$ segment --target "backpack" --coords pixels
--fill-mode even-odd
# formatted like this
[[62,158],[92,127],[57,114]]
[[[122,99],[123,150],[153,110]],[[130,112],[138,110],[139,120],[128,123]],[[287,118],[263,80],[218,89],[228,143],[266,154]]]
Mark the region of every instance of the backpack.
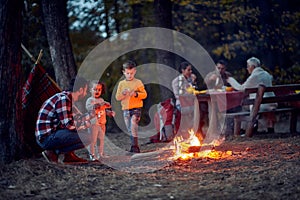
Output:
[[170,98],[160,103],[157,106],[157,111],[154,116],[154,124],[157,131],[157,134],[153,135],[150,139],[150,143],[164,142],[168,142],[172,140],[176,134],[178,130],[180,123],[180,119],[181,113],[176,109],[173,98]]

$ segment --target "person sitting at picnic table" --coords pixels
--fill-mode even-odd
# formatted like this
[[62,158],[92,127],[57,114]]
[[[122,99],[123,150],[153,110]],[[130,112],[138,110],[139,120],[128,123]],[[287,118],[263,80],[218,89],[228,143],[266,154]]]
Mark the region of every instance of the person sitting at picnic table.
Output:
[[224,86],[229,86],[228,82],[227,81],[228,77],[232,76],[230,72],[226,71],[227,63],[225,60],[219,60],[216,65],[214,71],[210,72],[205,76],[204,81],[207,86],[208,89],[220,89]]
[[[246,88],[253,88],[257,87],[261,84],[262,84],[268,87],[268,86],[272,86],[272,81],[273,77],[266,71],[261,67],[261,63],[259,59],[255,57],[252,57],[247,60],[247,70],[250,75],[247,79],[243,84],[238,83],[233,77],[229,77],[228,76],[227,81],[234,89],[239,90],[243,90]],[[266,113],[261,116],[267,121],[267,128],[269,133],[273,133],[274,131],[275,115],[274,113]],[[278,104],[274,103],[270,103],[272,104],[263,104],[260,106],[260,110],[271,110],[276,108]],[[264,93],[264,97],[274,96],[274,92],[268,92]],[[253,95],[249,97],[252,98],[256,98]],[[257,124],[256,127],[254,128],[257,128]]]
[[179,96],[182,95],[187,95],[189,94],[186,89],[190,87],[194,87],[195,85],[196,75],[192,73],[192,67],[190,63],[186,62],[182,62],[180,65],[180,68],[181,74],[176,77],[176,78],[172,80],[172,87],[173,91],[176,101],[175,105],[178,110],[181,111],[181,108]]
[[[221,59],[217,61],[214,71],[209,72],[205,77],[204,79],[204,83],[205,83],[207,88],[216,90],[219,89],[223,89],[225,85],[226,86],[230,86],[226,79],[231,76],[233,75],[231,73],[227,71],[227,63],[225,60]],[[229,119],[226,119],[226,123],[225,134],[227,134],[227,132],[230,132],[233,126],[233,120]],[[241,108],[242,107],[239,106],[226,110],[226,112],[235,112],[241,110]],[[222,115],[218,115],[219,120],[222,121],[224,120]],[[207,106],[207,110],[208,108],[210,106]]]
[[[186,90],[189,88],[195,88],[197,87],[196,83],[196,79],[197,79],[196,75],[192,73],[192,65],[185,61],[180,63],[180,74],[172,80],[172,88],[175,98],[175,105],[180,114],[176,117],[180,118],[180,127],[178,131],[179,132],[183,134],[188,134],[188,131],[193,128],[194,124],[193,118],[194,112],[199,112],[198,110],[196,111],[194,107],[194,95],[192,95]],[[199,123],[201,124],[202,123],[203,125],[202,119]],[[203,128],[202,127],[202,125],[199,126],[202,128],[197,128],[199,129]],[[199,130],[195,130],[193,131],[197,131]]]
[[86,128],[79,136],[79,129],[77,129],[77,124],[72,111],[72,107],[73,103],[82,99],[87,95],[88,82],[83,78],[77,76],[75,85],[75,78],[71,82],[69,91],[63,91],[54,95],[45,101],[41,107],[39,111],[38,116],[36,123],[36,130],[35,132],[37,144],[44,150],[42,154],[47,161],[53,163],[57,163],[60,154],[64,154],[63,163],[80,163],[87,162],[87,160],[82,158],[77,157],[73,151],[83,148],[91,142],[91,137]]

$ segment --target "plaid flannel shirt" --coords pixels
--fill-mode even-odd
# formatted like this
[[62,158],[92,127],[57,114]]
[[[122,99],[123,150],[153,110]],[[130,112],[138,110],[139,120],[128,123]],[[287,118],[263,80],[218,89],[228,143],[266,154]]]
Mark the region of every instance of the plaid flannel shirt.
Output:
[[72,100],[71,93],[69,92],[64,91],[54,95],[44,102],[38,114],[38,118],[36,123],[36,127],[35,134],[38,140],[40,140],[44,137],[50,134],[59,129],[64,129],[75,130],[74,117],[73,119],[72,108]]

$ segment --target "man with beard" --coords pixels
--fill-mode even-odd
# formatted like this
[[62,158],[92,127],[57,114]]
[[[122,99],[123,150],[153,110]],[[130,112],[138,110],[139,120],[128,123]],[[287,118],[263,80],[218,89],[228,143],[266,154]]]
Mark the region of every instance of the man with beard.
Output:
[[228,77],[230,77],[232,76],[230,72],[226,71],[227,62],[223,60],[219,60],[216,65],[215,68],[215,70],[211,72],[206,75],[204,81],[207,86],[208,89],[222,89],[223,86],[229,86],[229,85],[227,81]]
[[75,79],[71,81],[70,90],[68,91],[63,91],[54,95],[44,102],[39,111],[38,118],[36,124],[36,129],[35,134],[38,145],[45,150],[41,153],[47,161],[53,163],[57,163],[60,154],[64,154],[63,163],[78,163],[87,162],[87,160],[77,157],[74,152],[75,150],[83,148],[90,143],[91,136],[87,131],[87,129],[78,131],[81,130],[77,128],[79,121],[81,125],[82,119],[75,121],[72,109],[74,109],[73,103],[82,99],[87,95],[88,82],[83,78],[77,76],[75,85]]

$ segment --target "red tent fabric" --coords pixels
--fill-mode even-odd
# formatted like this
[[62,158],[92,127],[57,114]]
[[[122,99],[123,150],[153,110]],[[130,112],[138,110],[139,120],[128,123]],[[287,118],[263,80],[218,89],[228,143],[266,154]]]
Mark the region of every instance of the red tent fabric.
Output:
[[22,106],[24,110],[28,110],[31,111],[39,105],[41,106],[45,100],[46,100],[53,95],[59,92],[61,92],[61,89],[57,86],[55,82],[50,79],[50,78],[43,67],[39,64],[35,64],[31,71],[23,89],[22,98]]
[[38,113],[40,108],[44,102],[46,100],[53,95],[62,91],[57,85],[48,75],[43,67],[39,64],[35,64],[31,71],[25,84],[23,88],[22,95],[22,104],[24,120],[24,129],[25,133],[24,137],[24,141],[26,145],[27,155],[39,153],[40,149],[36,143],[35,136],[35,125]]

